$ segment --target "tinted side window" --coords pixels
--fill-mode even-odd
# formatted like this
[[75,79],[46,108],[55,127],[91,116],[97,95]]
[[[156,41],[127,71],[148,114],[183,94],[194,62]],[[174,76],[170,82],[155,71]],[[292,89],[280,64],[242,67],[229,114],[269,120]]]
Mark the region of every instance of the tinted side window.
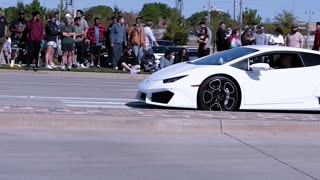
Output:
[[241,61],[236,63],[232,65],[233,67],[246,71],[248,70],[248,60],[243,60]]
[[303,60],[305,66],[313,66],[320,65],[320,55],[313,54],[309,53],[300,53],[301,56]]

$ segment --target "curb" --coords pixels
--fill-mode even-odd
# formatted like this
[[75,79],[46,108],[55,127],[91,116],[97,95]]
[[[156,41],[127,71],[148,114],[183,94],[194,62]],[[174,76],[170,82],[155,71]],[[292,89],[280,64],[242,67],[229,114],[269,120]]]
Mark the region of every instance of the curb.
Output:
[[0,69],[0,74],[4,75],[4,76],[8,75],[9,76],[37,76],[42,75],[40,76],[60,77],[70,77],[89,78],[94,78],[113,79],[128,79],[141,80],[150,75],[146,74],[133,74],[135,75],[120,73],[105,73],[85,72],[81,72],[53,71],[41,71],[33,72],[32,70],[28,71],[18,70],[12,70]]

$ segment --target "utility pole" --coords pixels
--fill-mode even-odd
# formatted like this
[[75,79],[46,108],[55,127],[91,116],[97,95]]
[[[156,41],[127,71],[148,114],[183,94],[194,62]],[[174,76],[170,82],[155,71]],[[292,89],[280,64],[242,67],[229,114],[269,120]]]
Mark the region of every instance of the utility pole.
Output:
[[312,13],[310,9],[308,12],[305,13],[308,13],[308,17],[307,30],[307,38],[306,42],[307,46],[305,46],[309,49],[310,48],[309,43],[310,33],[310,29],[311,15],[315,14],[312,10]]
[[207,17],[208,17],[207,19],[208,23],[207,21],[207,26],[210,27],[211,17],[211,0],[209,0],[208,8]]
[[243,4],[242,0],[240,0],[240,27],[242,31],[243,23],[243,17],[242,19],[243,12],[242,8]]
[[234,15],[233,19],[235,22],[236,17],[235,19],[236,7],[236,0],[234,0],[234,2],[233,15]]
[[63,0],[60,0],[59,14],[59,20],[61,23],[61,17],[63,9]]

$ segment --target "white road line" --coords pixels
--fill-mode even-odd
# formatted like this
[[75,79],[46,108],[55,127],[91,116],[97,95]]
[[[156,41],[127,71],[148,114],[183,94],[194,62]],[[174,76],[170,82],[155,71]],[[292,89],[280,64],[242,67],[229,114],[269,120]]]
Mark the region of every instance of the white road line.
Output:
[[134,99],[125,99],[117,98],[119,99],[109,98],[90,98],[74,97],[56,97],[40,96],[18,96],[4,95],[0,95],[0,98],[11,98],[28,99],[49,99],[66,100],[85,100],[108,101],[137,101]]
[[118,108],[123,109],[130,109],[130,107],[124,106],[108,106],[102,105],[104,106],[94,105],[68,105],[68,104],[65,106],[72,107],[77,107],[92,108],[111,108],[120,109]]
[[63,103],[68,104],[111,104],[118,105],[116,104],[121,105],[125,105],[125,103],[111,102],[100,102],[86,101],[66,101],[62,100]]

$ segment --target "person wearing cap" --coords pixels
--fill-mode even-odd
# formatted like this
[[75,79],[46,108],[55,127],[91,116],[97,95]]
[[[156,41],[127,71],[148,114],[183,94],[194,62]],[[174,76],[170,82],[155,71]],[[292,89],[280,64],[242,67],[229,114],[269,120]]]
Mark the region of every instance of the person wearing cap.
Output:
[[316,28],[317,28],[315,32],[315,34],[314,45],[312,49],[318,51],[319,51],[320,43],[320,22],[317,22],[316,24]]
[[7,33],[7,22],[6,17],[2,14],[4,13],[1,13],[0,18],[0,50],[2,50],[3,46],[4,42],[5,44]]
[[299,32],[298,31],[298,25],[294,24],[291,27],[291,31],[285,38],[285,45],[289,47],[291,47],[302,48],[303,38],[302,34]]
[[[21,48],[25,48],[26,47],[27,37],[27,29],[26,29],[28,21],[25,19],[25,15],[24,11],[19,11],[18,14],[18,18],[13,21],[12,22],[9,28],[10,32],[11,30],[11,35],[12,45],[19,44],[20,49]],[[11,60],[15,60],[13,59],[15,58],[17,49],[13,47],[11,55]],[[24,62],[25,60],[23,58],[22,54],[20,54],[16,60],[19,62],[13,62],[15,63]]]
[[156,59],[154,55],[153,51],[150,47],[144,54],[144,56],[142,58],[141,63],[143,66],[145,72],[148,71],[151,73],[153,72],[151,71],[155,71],[156,65]]
[[41,46],[41,42],[44,38],[44,34],[45,28],[43,22],[41,21],[40,12],[38,11],[33,11],[32,14],[32,19],[29,20],[27,25],[28,31],[28,42],[27,40],[28,53],[26,70],[29,70],[30,66],[30,64],[35,58],[35,64],[34,71],[37,71],[38,69],[39,54]]

